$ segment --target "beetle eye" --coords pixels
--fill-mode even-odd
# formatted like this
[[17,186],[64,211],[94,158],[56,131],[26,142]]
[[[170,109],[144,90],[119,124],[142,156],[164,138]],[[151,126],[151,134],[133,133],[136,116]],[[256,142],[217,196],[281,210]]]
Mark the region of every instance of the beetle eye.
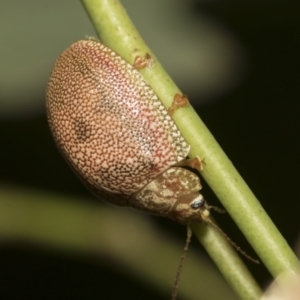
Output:
[[205,202],[204,198],[200,198],[202,199],[197,199],[195,200],[190,204],[191,208],[196,209],[200,209],[198,208],[204,207],[205,203]]

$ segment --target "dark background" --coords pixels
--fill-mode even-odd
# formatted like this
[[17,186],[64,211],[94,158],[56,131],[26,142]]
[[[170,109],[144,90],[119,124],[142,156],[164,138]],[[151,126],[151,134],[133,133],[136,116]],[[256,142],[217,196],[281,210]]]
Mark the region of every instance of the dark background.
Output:
[[[186,1],[192,19],[201,18],[200,13],[209,16],[225,26],[237,37],[245,49],[248,61],[243,80],[231,90],[217,96],[211,102],[208,95],[205,104],[197,105],[197,98],[201,97],[194,91],[190,93],[180,86],[188,95],[201,117],[256,195],[271,218],[290,245],[294,248],[299,232],[299,137],[299,66],[300,40],[299,10],[289,1]],[[71,257],[34,245],[14,241],[13,243],[2,243],[0,250],[0,299],[98,299],[102,292],[100,286],[96,284],[104,276],[116,286],[105,299],[113,299],[120,297],[130,299],[140,298],[142,294],[144,299],[165,299],[166,295],[158,295],[138,279],[111,271],[107,265],[99,266],[79,257]],[[44,111],[29,118],[3,118],[0,122],[0,182],[26,187],[90,197],[91,201],[96,201],[83,186],[78,184],[78,180],[61,158],[54,144],[48,128]],[[252,254],[250,248],[230,218],[222,216],[217,218],[221,226],[239,245]],[[167,220],[154,219],[163,230],[170,231],[181,239],[184,234],[185,229]],[[263,267],[257,267],[250,264],[251,270],[262,286],[269,282],[270,276]],[[217,200],[205,185],[202,193],[211,203],[219,205]],[[45,95],[41,92],[39,102],[43,101]],[[42,269],[48,270],[41,278],[40,274]],[[193,242],[193,247],[200,247]],[[42,284],[35,285],[37,281]]]

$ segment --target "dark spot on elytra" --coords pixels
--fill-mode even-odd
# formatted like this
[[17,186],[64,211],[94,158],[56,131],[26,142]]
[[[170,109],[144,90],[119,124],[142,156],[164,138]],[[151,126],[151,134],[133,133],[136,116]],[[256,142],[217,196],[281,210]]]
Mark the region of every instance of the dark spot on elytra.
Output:
[[92,128],[91,127],[88,122],[85,121],[81,119],[75,119],[73,122],[73,126],[75,133],[77,142],[83,142],[87,140],[90,137]]
[[83,75],[89,75],[91,73],[91,69],[88,65],[87,62],[83,61],[76,56],[78,55],[71,55],[71,58],[70,63],[73,67],[73,69],[74,71],[82,74]]

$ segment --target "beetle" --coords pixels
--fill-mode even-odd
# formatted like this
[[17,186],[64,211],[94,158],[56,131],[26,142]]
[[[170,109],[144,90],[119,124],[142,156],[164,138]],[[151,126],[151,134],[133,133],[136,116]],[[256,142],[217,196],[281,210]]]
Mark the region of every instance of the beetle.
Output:
[[[48,120],[52,134],[60,151],[68,163],[85,185],[98,197],[116,205],[130,207],[159,216],[166,217],[185,225],[195,222],[205,221],[213,226],[243,255],[254,262],[258,263],[237,246],[210,218],[210,209],[221,210],[213,206],[209,206],[199,191],[202,187],[198,176],[189,170],[186,166],[202,168],[200,158],[187,159],[190,147],[170,116],[176,109],[177,103],[186,105],[186,97],[175,94],[172,106],[167,110],[153,90],[138,71],[120,56],[95,39],[85,39],[73,44],[58,57],[51,74],[46,93],[46,107]],[[188,230],[184,252],[181,258],[172,293],[172,299],[176,299],[180,274],[191,237],[191,228],[187,226]],[[145,62],[138,61],[141,67],[146,66]]]
[[46,93],[46,105],[48,120],[54,138],[59,149],[68,163],[85,185],[98,197],[119,206],[127,206],[156,215],[169,218],[183,224],[198,222],[208,218],[210,207],[199,192],[201,185],[199,177],[184,167],[190,165],[190,160],[186,159],[190,150],[190,146],[183,137],[167,110],[153,90],[138,71],[120,56],[95,39],[85,39],[73,44],[59,56],[52,71]]

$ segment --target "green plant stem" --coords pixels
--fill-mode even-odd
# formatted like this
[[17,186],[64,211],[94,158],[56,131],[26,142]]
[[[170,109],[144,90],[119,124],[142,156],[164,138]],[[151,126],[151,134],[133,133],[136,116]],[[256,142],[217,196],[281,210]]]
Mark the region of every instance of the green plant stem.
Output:
[[236,252],[231,246],[218,231],[214,230],[207,230],[205,224],[193,224],[192,229],[195,234],[209,254],[225,278],[230,284],[231,288],[236,292],[240,299],[259,299],[261,291],[254,279],[245,265],[241,259],[236,253]]
[[[201,174],[213,190],[270,272],[275,277],[285,271],[292,273],[298,272],[299,261],[277,229],[240,175],[191,106],[177,110],[173,116],[174,120],[191,147],[190,157],[198,156],[205,159],[205,166]],[[132,64],[137,55],[144,56],[147,52],[156,60],[153,67],[141,70],[142,74],[158,95],[166,107],[170,107],[174,95],[180,92],[178,88],[165,72],[154,55],[141,38],[119,1],[107,0],[81,0],[91,19],[102,42],[114,50]],[[205,236],[215,231],[211,226],[206,226],[205,234],[200,233],[198,228],[193,227],[202,244],[207,248],[207,240]],[[221,271],[226,273],[226,268],[220,267]],[[245,275],[244,281],[248,280]],[[210,256],[215,255],[210,252]],[[213,258],[216,262],[219,260]],[[245,299],[251,298],[241,297]]]

